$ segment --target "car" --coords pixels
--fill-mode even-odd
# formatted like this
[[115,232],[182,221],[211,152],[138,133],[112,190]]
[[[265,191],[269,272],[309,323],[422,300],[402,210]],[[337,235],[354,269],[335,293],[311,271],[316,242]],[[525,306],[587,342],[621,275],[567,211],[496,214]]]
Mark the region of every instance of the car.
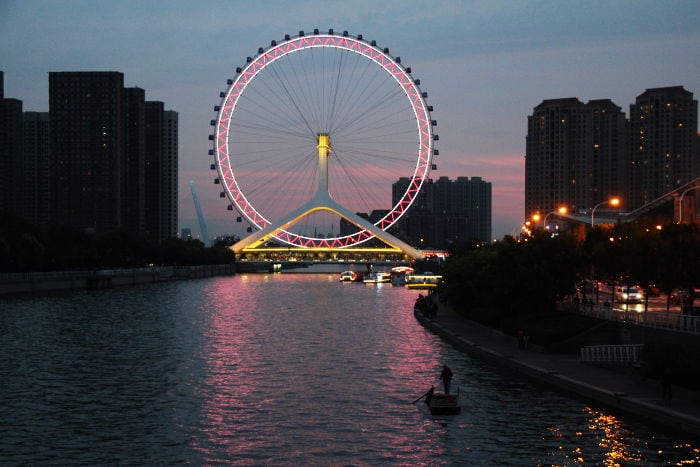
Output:
[[638,303],[643,301],[643,294],[641,288],[635,286],[630,287],[617,287],[615,291],[615,299],[620,303]]
[[661,293],[659,287],[654,284],[649,284],[647,287],[648,295],[652,297],[659,297]]
[[685,304],[690,300],[691,294],[689,290],[685,289],[675,289],[671,292],[670,297],[670,304],[681,304],[681,302]]

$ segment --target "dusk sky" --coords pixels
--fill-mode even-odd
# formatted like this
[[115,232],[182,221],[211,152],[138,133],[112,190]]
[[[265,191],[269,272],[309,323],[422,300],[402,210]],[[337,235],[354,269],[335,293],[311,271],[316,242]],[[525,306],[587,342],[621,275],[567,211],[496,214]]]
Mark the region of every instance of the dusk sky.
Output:
[[629,105],[647,88],[681,85],[698,96],[700,92],[700,1],[440,1],[238,1],[58,1],[0,0],[0,68],[5,74],[5,97],[23,100],[25,111],[48,111],[48,71],[119,71],[125,74],[125,86],[146,89],[146,99],[164,101],[165,108],[179,112],[180,228],[189,226],[196,235],[199,230],[188,181],[194,180],[211,235],[230,234],[245,235],[245,224],[236,223],[212,179],[209,135],[220,93],[246,58],[288,34],[317,29],[359,34],[398,55],[429,95],[427,102],[435,108],[432,116],[438,123],[438,169],[431,177],[479,176],[493,184],[493,239],[513,232],[524,218],[524,160],[527,117],[543,99],[577,97],[584,102],[609,97],[629,115]]

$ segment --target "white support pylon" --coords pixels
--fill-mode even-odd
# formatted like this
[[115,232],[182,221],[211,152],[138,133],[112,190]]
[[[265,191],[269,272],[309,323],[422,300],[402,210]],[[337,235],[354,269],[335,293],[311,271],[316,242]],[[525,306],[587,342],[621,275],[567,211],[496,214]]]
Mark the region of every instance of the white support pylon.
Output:
[[331,152],[330,138],[329,134],[319,134],[317,141],[319,160],[319,179],[317,191],[310,201],[262,229],[242,239],[231,247],[236,254],[253,245],[266,242],[277,232],[288,229],[302,218],[316,211],[323,210],[332,212],[345,219],[358,227],[368,231],[380,240],[392,247],[401,251],[415,259],[423,258],[422,252],[381,229],[365,219],[350,211],[332,199],[329,192],[328,167],[328,158]]

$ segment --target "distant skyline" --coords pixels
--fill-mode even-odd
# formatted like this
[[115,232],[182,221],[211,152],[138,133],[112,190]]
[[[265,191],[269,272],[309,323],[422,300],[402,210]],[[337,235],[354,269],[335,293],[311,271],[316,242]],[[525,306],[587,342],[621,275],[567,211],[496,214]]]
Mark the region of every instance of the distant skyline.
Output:
[[542,100],[575,96],[582,101],[609,98],[629,116],[629,105],[647,88],[681,85],[698,97],[700,93],[700,1],[598,1],[576,2],[548,1],[487,1],[481,2],[429,1],[345,2],[299,1],[293,9],[284,1],[245,2],[241,1],[61,1],[5,0],[0,5],[0,68],[5,72],[5,97],[23,100],[25,111],[48,111],[48,72],[53,71],[123,71],[126,86],[146,89],[146,99],[163,101],[166,108],[180,113],[179,183],[180,227],[200,232],[188,181],[194,180],[210,234],[245,234],[245,224],[236,223],[212,179],[209,135],[220,93],[246,57],[288,34],[327,28],[359,34],[398,55],[428,93],[440,139],[436,146],[440,153],[433,177],[479,176],[493,184],[493,238],[512,233],[524,219],[524,160],[527,117]]

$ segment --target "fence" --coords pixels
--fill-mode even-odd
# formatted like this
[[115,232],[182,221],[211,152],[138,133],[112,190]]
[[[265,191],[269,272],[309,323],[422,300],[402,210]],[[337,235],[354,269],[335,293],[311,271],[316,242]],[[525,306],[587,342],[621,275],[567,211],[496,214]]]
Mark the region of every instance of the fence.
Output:
[[626,322],[641,326],[665,329],[696,334],[700,334],[700,316],[684,314],[679,312],[643,311],[639,311],[614,309],[599,305],[579,305],[571,303],[559,303],[557,308],[561,311],[572,312],[601,319]]
[[630,365],[638,362],[643,345],[641,344],[632,344],[628,345],[601,345],[585,346],[581,348],[581,361],[587,363],[600,363],[607,364]]

